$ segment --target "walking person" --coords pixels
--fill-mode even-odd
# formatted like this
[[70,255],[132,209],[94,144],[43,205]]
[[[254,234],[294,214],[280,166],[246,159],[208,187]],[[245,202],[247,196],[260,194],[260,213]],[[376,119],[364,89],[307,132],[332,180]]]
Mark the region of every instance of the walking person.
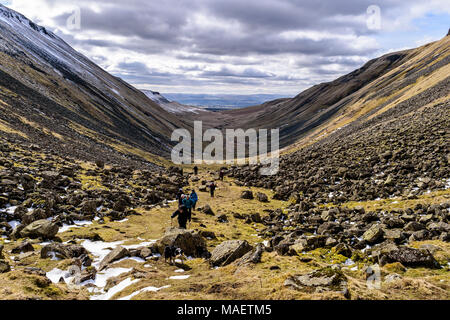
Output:
[[225,174],[223,170],[220,170],[219,177],[222,182],[224,180],[224,176]]
[[180,188],[177,194],[176,199],[178,202],[180,207],[183,203],[181,202],[183,201],[183,197],[184,193],[182,188]]
[[212,198],[214,198],[216,188],[218,187],[216,185],[213,181],[210,185],[210,193]]
[[173,219],[176,217],[178,217],[178,223],[180,228],[183,229],[187,229],[187,225],[188,219],[190,222],[187,209],[182,205],[172,214],[171,219]]
[[192,212],[193,202],[190,198],[189,196],[184,195],[183,204],[187,211],[188,220],[191,221],[192,217]]
[[190,193],[190,198],[193,203],[192,208],[195,212],[196,209],[196,206],[199,199],[197,194],[195,190],[192,190],[191,195]]
[[198,170],[199,170],[197,166],[196,165],[193,169],[194,171],[194,175],[198,176],[196,175],[198,175]]

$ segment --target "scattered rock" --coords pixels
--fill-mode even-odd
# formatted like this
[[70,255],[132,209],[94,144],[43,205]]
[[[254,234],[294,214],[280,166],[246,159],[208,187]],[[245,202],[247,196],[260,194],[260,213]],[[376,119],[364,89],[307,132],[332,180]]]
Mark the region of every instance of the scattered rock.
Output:
[[384,234],[384,232],[381,226],[379,225],[374,225],[366,231],[363,236],[363,239],[370,244],[374,244],[382,241]]
[[249,190],[247,190],[242,192],[241,197],[243,199],[249,200],[253,200],[254,198],[253,192]]
[[173,246],[182,249],[185,254],[192,257],[197,258],[208,258],[209,254],[204,238],[198,233],[190,230],[178,229],[169,229],[162,238],[162,239],[158,241],[157,245],[159,253],[163,254],[166,246]]
[[125,248],[121,246],[118,246],[107,255],[101,262],[99,266],[99,271],[100,271],[104,270],[107,266],[115,261],[119,260],[125,257],[130,256],[129,251]]
[[436,268],[440,268],[439,264],[428,250],[421,250],[403,246],[396,249],[382,254],[380,260],[380,264],[384,265],[388,263],[399,262],[403,265],[407,267],[417,267]]
[[267,195],[263,193],[259,192],[257,194],[257,198],[259,202],[265,203],[269,202],[269,199]]
[[332,291],[341,293],[348,298],[349,294],[347,286],[347,279],[343,273],[338,269],[334,269],[329,267],[323,269],[314,271],[310,273],[303,275],[298,275],[289,277],[285,282],[284,285],[293,289],[300,290],[298,291],[317,292]]
[[231,240],[222,243],[213,250],[210,260],[210,264],[215,267],[218,266],[224,266],[229,264],[242,257],[254,248],[246,241],[236,240]]
[[9,263],[5,260],[0,260],[0,274],[9,272],[11,269]]
[[210,206],[207,204],[203,207],[204,208],[198,209],[202,212],[208,215],[214,216],[214,213]]
[[34,238],[52,239],[55,237],[59,230],[58,226],[50,221],[44,220],[38,220],[25,227],[21,232],[20,230],[20,235],[24,238],[29,238],[36,239]]
[[11,253],[15,254],[19,254],[28,252],[32,252],[35,250],[33,246],[30,242],[26,241],[24,241],[19,245],[15,247],[11,250]]

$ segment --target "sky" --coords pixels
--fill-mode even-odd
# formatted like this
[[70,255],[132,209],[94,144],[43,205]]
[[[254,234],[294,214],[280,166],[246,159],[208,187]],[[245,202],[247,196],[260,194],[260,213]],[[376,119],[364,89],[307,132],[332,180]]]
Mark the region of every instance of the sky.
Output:
[[23,14],[35,22],[50,29],[72,46],[109,72],[125,80],[138,88],[169,93],[240,94],[275,94],[293,96],[318,83],[331,81],[360,67],[371,59],[387,53],[415,47],[444,38],[450,26],[450,0],[323,0],[319,1],[283,0],[132,0],[122,1],[100,0],[0,0],[1,3]]

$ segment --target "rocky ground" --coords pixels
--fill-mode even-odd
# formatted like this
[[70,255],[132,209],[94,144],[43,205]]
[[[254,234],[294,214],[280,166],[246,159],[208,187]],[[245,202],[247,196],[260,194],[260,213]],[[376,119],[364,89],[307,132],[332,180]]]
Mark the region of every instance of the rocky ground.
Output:
[[[362,201],[323,202],[294,198],[287,201],[280,199],[278,190],[247,186],[229,176],[220,185],[214,200],[205,191],[205,184],[215,178],[216,168],[201,168],[200,177],[193,176],[189,168],[180,169],[174,168],[146,171],[133,170],[129,168],[82,162],[58,157],[37,147],[21,147],[2,138],[0,145],[1,158],[0,167],[0,280],[5,284],[0,291],[0,299],[356,299],[449,299],[449,193],[448,187],[430,188],[430,192],[418,192],[414,195]],[[172,201],[179,186],[196,188],[200,196],[200,207],[195,212],[189,232],[176,229],[176,222],[169,219],[176,206]],[[164,246],[173,244],[183,248],[188,259],[169,266],[161,256]]]

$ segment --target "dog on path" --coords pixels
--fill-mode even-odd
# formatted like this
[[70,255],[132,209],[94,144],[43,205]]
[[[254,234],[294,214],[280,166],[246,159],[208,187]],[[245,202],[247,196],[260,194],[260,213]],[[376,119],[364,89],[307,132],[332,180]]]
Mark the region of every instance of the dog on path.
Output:
[[178,248],[174,246],[166,246],[164,252],[164,256],[165,262],[174,265],[176,260],[179,259],[180,259],[182,264],[184,264],[184,262],[186,259],[185,255],[182,249]]

